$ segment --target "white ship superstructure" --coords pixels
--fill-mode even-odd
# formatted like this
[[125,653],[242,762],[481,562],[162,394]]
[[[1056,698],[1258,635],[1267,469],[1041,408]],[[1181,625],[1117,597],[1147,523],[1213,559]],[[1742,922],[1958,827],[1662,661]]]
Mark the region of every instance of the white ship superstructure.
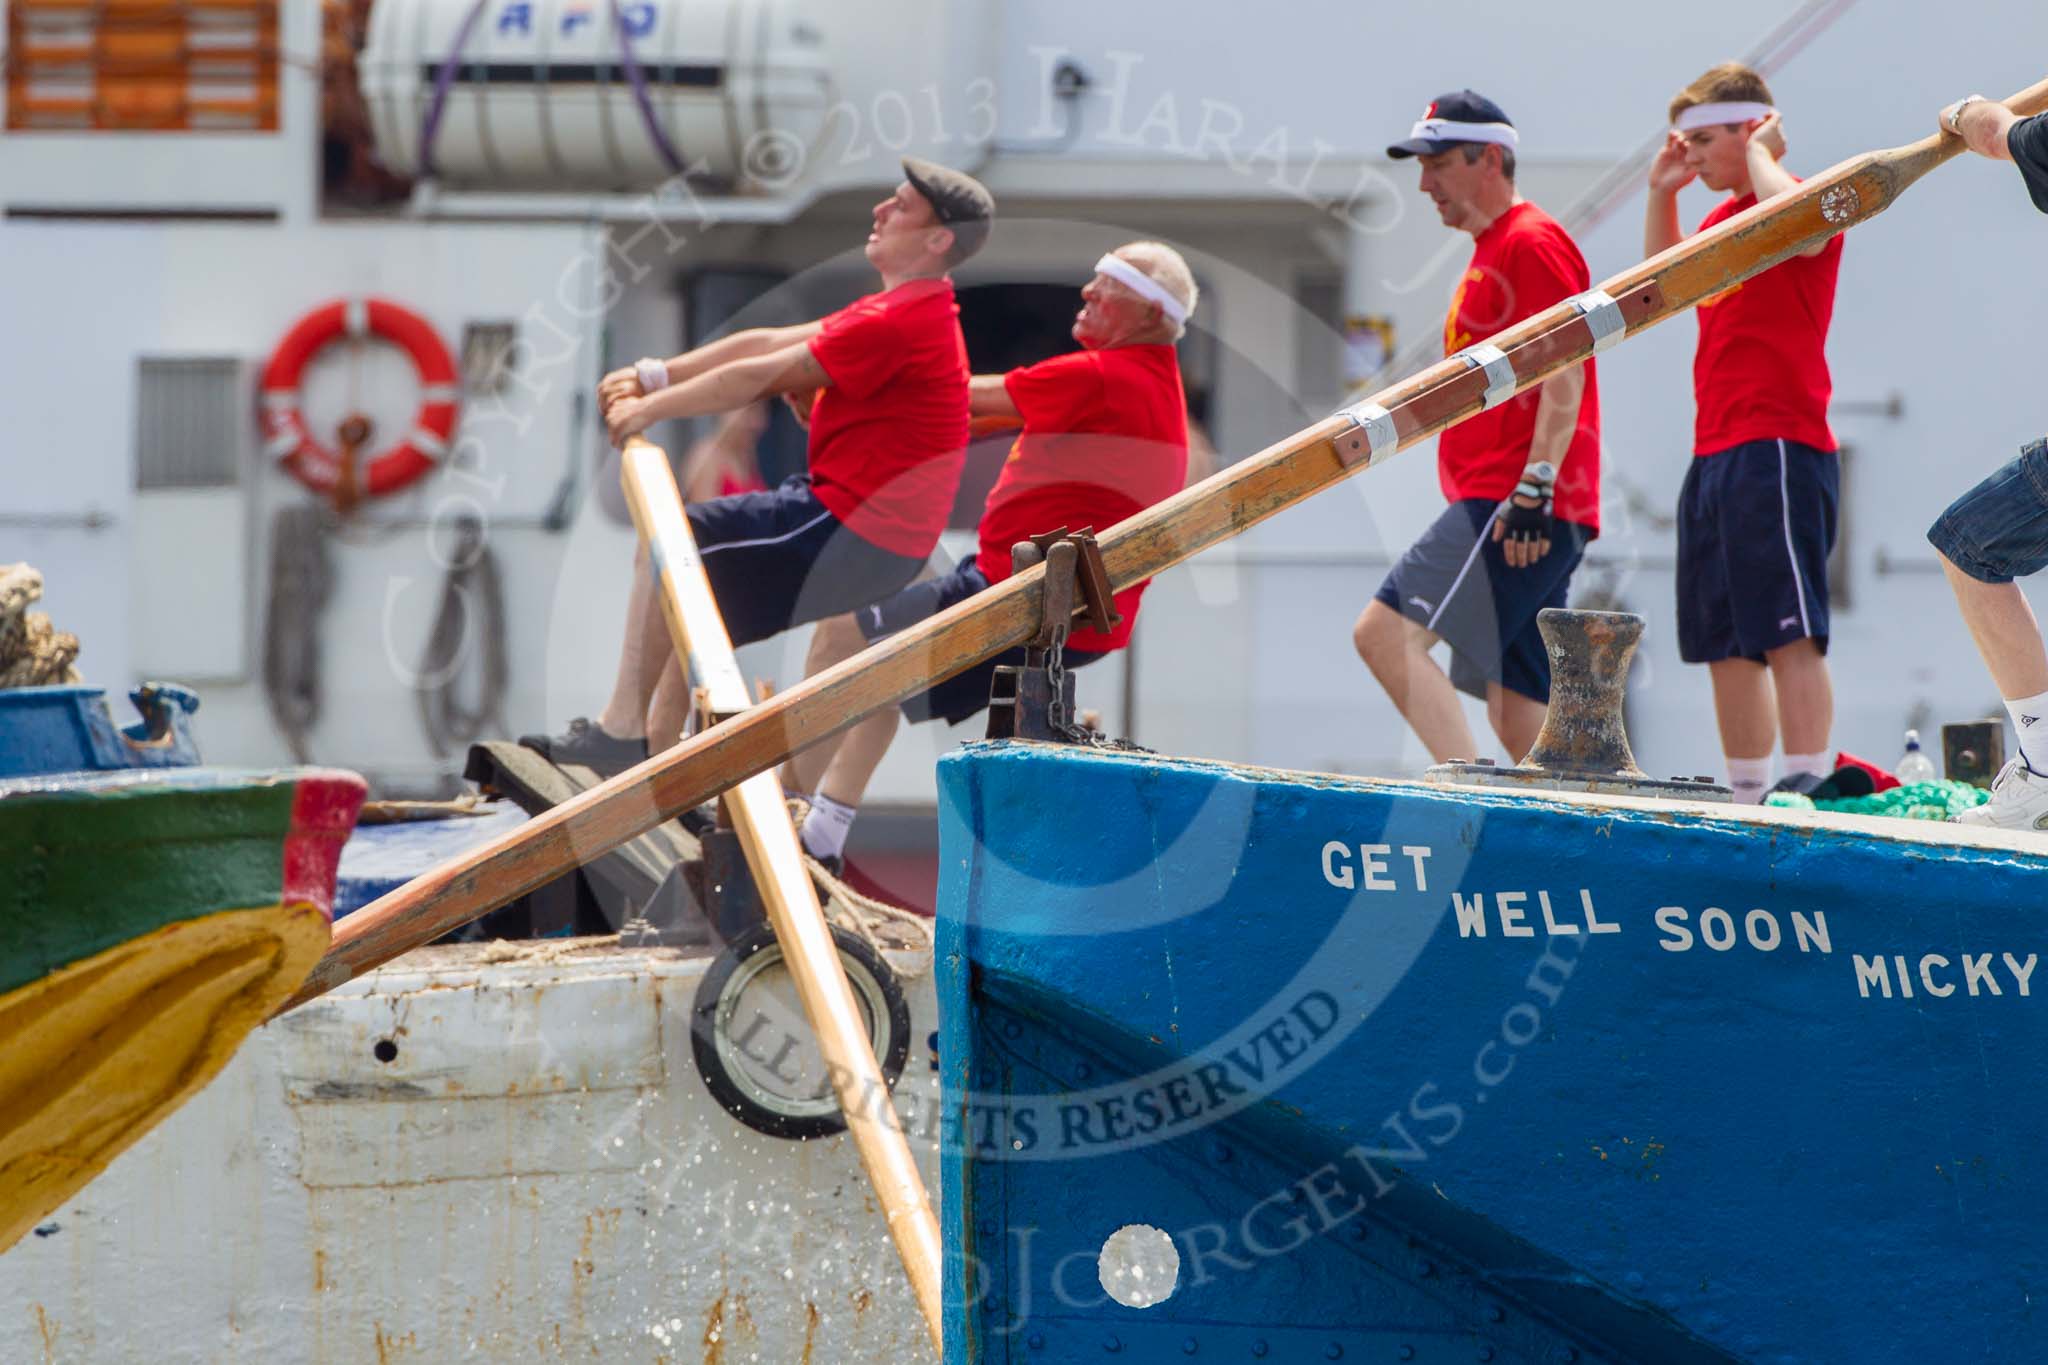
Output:
[[[1207,299],[1185,357],[1196,414],[1224,459],[1245,455],[1329,409],[1376,360],[1382,319],[1407,363],[1429,353],[1465,251],[1382,152],[1440,87],[1484,88],[1522,124],[1522,190],[1562,215],[1576,206],[1596,279],[1634,258],[1641,194],[1624,163],[1658,130],[1667,93],[1711,58],[1759,54],[1779,82],[1797,168],[1917,136],[1956,91],[2024,85],[2048,17],[2015,3],[1984,19],[2000,33],[1920,32],[1901,71],[1899,34],[1919,29],[1903,0],[1797,5],[1752,0],[1681,18],[1593,0],[1559,11],[1488,2],[1455,18],[1305,3],[1252,22],[1158,6],[917,0],[853,10],[792,0],[695,5],[544,0],[383,0],[367,8],[356,75],[372,149],[401,176],[381,204],[354,203],[321,141],[336,100],[320,74],[337,47],[312,3],[200,7],[275,35],[245,82],[274,126],[220,128],[223,85],[198,56],[239,39],[184,37],[185,126],[132,96],[117,48],[80,7],[11,0],[9,128],[0,137],[6,300],[9,554],[44,566],[57,618],[88,641],[83,665],[97,682],[169,675],[205,688],[202,734],[215,761],[266,763],[290,756],[263,681],[303,718],[307,750],[400,785],[427,786],[461,759],[456,735],[435,754],[416,697],[442,679],[427,644],[470,517],[502,581],[503,620],[476,620],[503,649],[501,734],[555,725],[602,703],[615,653],[630,539],[589,391],[605,366],[680,347],[732,318],[820,309],[867,287],[857,248],[867,208],[907,151],[974,169],[1001,197],[1002,229],[961,278],[971,344],[991,366],[1058,350],[1082,269],[1107,241],[1157,234],[1195,260]],[[2044,284],[2026,269],[2025,207],[1989,167],[1967,166],[1850,241],[1830,351],[1848,473],[1835,650],[1844,747],[1885,753],[1907,723],[1977,714],[1991,702],[1921,536],[1932,514],[2035,430],[2025,347],[1980,343],[1986,320],[2030,316]],[[1422,759],[1350,651],[1349,619],[1438,499],[1426,449],[1217,550],[1154,588],[1133,654],[1089,676],[1084,703],[1168,750],[1357,771],[1415,767]],[[463,365],[462,421],[441,470],[404,492],[367,503],[323,536],[329,582],[318,612],[275,539],[309,495],[266,458],[256,420],[256,374],[293,321],[327,300],[377,296],[428,318]],[[1712,770],[1706,679],[1678,666],[1669,622],[1672,506],[1690,448],[1690,324],[1678,324],[1606,361],[1607,528],[1577,586],[1651,614],[1633,720],[1644,760],[1658,772]],[[325,429],[362,410],[386,443],[412,421],[419,385],[403,353],[367,345],[323,352],[304,377],[307,421]],[[913,730],[884,769],[877,800],[928,804],[930,758],[954,736]],[[801,670],[802,633],[750,653],[749,668],[787,682]],[[1215,639],[1241,640],[1244,667],[1216,668]],[[477,654],[454,684],[473,702],[481,683]]]

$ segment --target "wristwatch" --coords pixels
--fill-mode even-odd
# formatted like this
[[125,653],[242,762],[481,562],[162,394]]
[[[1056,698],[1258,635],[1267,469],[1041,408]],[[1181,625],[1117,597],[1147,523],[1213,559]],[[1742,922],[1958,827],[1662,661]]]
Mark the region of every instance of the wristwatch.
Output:
[[1964,109],[1974,102],[1981,102],[1984,96],[1973,94],[1964,98],[1952,107],[1947,118],[1947,125],[1950,132],[1960,136],[1962,132],[1960,120]]
[[1545,496],[1555,481],[1556,473],[1554,465],[1547,461],[1540,461],[1526,467],[1522,473],[1520,482],[1522,486],[1517,491],[1527,488],[1532,496]]

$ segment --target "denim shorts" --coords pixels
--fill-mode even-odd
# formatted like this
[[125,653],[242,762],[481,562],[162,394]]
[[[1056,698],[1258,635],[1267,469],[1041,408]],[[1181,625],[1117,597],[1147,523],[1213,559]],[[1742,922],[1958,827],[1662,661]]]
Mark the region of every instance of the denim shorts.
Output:
[[2019,455],[1955,501],[1929,529],[1928,538],[1936,549],[1966,575],[1989,584],[2010,582],[2048,567],[2048,438],[2025,445]]

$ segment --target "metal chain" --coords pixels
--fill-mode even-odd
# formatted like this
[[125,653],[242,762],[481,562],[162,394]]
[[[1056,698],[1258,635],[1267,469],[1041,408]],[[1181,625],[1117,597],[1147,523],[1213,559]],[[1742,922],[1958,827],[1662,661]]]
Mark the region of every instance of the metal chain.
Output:
[[1063,655],[1068,632],[1064,626],[1055,630],[1053,641],[1048,651],[1045,667],[1050,693],[1048,724],[1053,733],[1066,742],[1091,748],[1146,753],[1154,752],[1127,739],[1117,739],[1067,717],[1064,686],[1066,674]]
[[1068,631],[1062,624],[1054,629],[1045,667],[1049,688],[1048,718],[1050,727],[1056,734],[1069,735],[1073,727],[1066,711],[1064,688],[1066,672],[1063,660],[1063,653]]

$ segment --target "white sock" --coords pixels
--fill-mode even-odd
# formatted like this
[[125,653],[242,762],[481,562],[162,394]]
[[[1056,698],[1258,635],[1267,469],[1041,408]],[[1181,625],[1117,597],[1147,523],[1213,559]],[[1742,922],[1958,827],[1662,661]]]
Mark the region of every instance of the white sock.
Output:
[[2006,700],[2005,704],[2014,727],[2022,755],[2028,767],[2037,774],[2048,776],[2048,692],[2029,697]]
[[1809,754],[1793,754],[1788,752],[1784,756],[1784,767],[1786,775],[1802,773],[1823,777],[1831,776],[1835,767],[1829,760],[1830,756],[1825,752]]
[[842,855],[857,807],[846,805],[821,794],[811,797],[811,806],[800,832],[801,843],[812,856],[822,859]]
[[1730,757],[1726,760],[1734,802],[1738,804],[1758,804],[1770,785],[1771,759],[1767,756],[1755,759],[1742,759]]

